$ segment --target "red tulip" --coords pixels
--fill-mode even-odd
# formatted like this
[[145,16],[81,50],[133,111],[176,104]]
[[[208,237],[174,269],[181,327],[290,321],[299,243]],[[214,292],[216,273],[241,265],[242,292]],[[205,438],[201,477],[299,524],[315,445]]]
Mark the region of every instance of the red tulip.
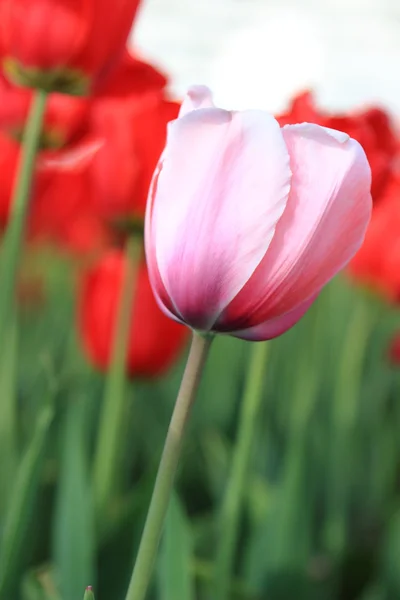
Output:
[[288,111],[277,117],[277,119],[281,127],[297,123],[308,122],[323,125],[325,116],[317,107],[313,95],[310,91],[306,91],[294,97]]
[[[109,234],[95,212],[92,199],[92,189],[90,179],[90,163],[92,159],[90,153],[87,160],[72,158],[68,157],[79,152],[84,153],[86,145],[90,147],[90,143],[84,139],[78,147],[62,152],[52,152],[42,153],[42,158],[38,166],[34,191],[29,218],[29,231],[31,240],[40,241],[50,241],[60,248],[75,254],[91,254],[99,251],[108,245],[110,241]],[[51,156],[55,156],[55,165],[51,160]],[[40,163],[44,160],[44,166]]]
[[95,201],[99,215],[106,220],[131,219],[143,220],[148,191],[153,173],[165,143],[167,123],[178,116],[179,105],[167,99],[165,92],[166,78],[153,67],[126,54],[118,69],[105,87],[96,97],[92,107],[91,116],[92,131],[95,136],[102,138],[105,142],[93,161],[92,177]]
[[[104,246],[104,228],[94,211],[91,202],[92,195],[89,174],[89,164],[92,154],[87,149],[95,146],[93,136],[88,137],[87,130],[91,100],[54,93],[49,95],[39,147],[36,172],[32,189],[29,209],[27,233],[30,240],[44,240],[53,242],[67,249],[81,252]],[[1,168],[0,181],[0,222],[3,226],[8,219],[13,188],[20,150],[19,146],[33,91],[15,86],[0,76],[0,164]],[[76,157],[86,157],[83,161]],[[97,149],[101,142],[97,140]],[[85,240],[81,231],[85,231]]]
[[143,219],[145,210],[148,191],[153,173],[165,144],[167,123],[178,115],[179,105],[165,99],[161,92],[151,92],[145,95],[124,99],[109,99],[96,105],[93,109],[94,133],[106,141],[94,159],[92,172],[93,178],[94,198],[100,215],[107,220],[136,218]]
[[2,132],[0,130],[0,225],[4,226],[8,219],[10,206],[10,202],[18,161],[20,148],[18,143]]
[[0,0],[0,46],[4,55],[7,72],[12,79],[30,87],[40,87],[69,93],[86,91],[90,86],[108,73],[123,50],[140,0],[115,0],[111,3],[107,0]]
[[[127,361],[127,370],[131,376],[157,376],[170,367],[177,358],[187,339],[187,330],[181,325],[172,321],[162,313],[157,305],[152,292],[145,263],[142,263],[139,268],[130,331]],[[123,254],[118,251],[110,251],[84,276],[79,301],[79,311],[78,318],[79,330],[85,350],[91,361],[99,368],[103,370],[107,369],[110,361],[113,333],[124,274],[125,262]]]
[[374,207],[370,224],[363,245],[350,264],[349,269],[350,274],[357,280],[380,292],[390,300],[400,302],[400,176],[392,176],[391,180],[387,185],[385,191],[378,205]]
[[[125,51],[113,73],[89,100],[55,93],[49,95],[28,218],[28,232],[31,240],[49,241],[68,251],[92,254],[107,245],[115,234],[109,223],[121,217],[143,219],[148,189],[153,171],[165,142],[167,122],[178,114],[178,105],[166,99],[164,89],[167,80],[163,74]],[[0,222],[4,224],[8,217],[11,193],[19,151],[18,144],[33,91],[17,87],[0,77],[0,163],[3,167],[0,177]]]
[[136,97],[147,93],[151,91],[162,90],[167,84],[167,77],[153,66],[148,63],[141,60],[136,56],[125,50],[111,74],[101,85],[97,86],[95,95],[95,99],[115,97],[124,98],[132,96]]
[[[74,97],[53,93],[48,98],[40,144],[40,148],[60,148],[71,143],[83,133],[87,125],[90,103],[88,99],[80,97]],[[0,129],[7,132],[18,141],[22,138],[23,131],[27,117],[32,96],[32,90],[15,86],[9,82],[0,74]]]

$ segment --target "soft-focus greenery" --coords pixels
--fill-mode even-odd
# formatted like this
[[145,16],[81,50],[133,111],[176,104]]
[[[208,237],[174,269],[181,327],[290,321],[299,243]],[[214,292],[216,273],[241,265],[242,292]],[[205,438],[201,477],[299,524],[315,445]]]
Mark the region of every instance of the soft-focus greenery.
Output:
[[[387,360],[387,345],[400,319],[393,309],[355,288],[343,277],[329,285],[304,319],[289,333],[270,343],[264,390],[264,399],[253,442],[251,465],[248,471],[234,579],[231,585],[231,599],[264,600],[343,599],[382,600],[400,598],[400,373]],[[86,585],[93,584],[96,600],[123,600],[142,528],[161,451],[185,359],[163,380],[133,382],[127,397],[123,463],[118,466],[114,498],[101,514],[95,514],[91,482],[104,379],[87,365],[79,346],[73,323],[74,299],[72,269],[58,259],[41,256],[39,263],[46,264],[45,302],[20,307],[1,347],[0,457],[0,600],[82,600]],[[149,600],[211,600],[218,541],[218,521],[237,428],[249,343],[221,336],[214,343],[186,441],[175,493],[171,503]],[[18,374],[15,390],[13,371]]]

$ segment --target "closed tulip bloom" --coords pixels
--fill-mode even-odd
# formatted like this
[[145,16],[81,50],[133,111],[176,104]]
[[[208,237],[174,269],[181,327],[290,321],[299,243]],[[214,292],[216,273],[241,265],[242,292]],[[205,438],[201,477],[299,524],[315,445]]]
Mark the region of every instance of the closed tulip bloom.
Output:
[[95,81],[107,74],[123,50],[140,0],[115,0],[111,3],[107,0],[0,0],[0,45],[7,73],[13,81],[29,87],[39,87],[52,91],[59,91],[69,93],[82,93],[88,90]]
[[262,111],[229,111],[214,107],[209,89],[199,86],[190,90],[182,106],[179,118],[169,124],[166,146],[154,174],[149,196],[146,218],[146,253],[153,289],[159,304],[166,314],[196,330],[227,333],[243,339],[266,340],[282,334],[297,322],[310,306],[326,283],[350,260],[362,243],[370,217],[372,204],[370,192],[371,176],[367,159],[361,145],[344,133],[312,124],[288,125],[282,128],[273,117]]

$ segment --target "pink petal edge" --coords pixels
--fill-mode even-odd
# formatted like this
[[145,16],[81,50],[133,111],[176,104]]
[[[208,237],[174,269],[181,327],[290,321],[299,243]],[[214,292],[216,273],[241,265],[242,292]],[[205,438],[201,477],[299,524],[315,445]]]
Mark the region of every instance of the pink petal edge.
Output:
[[210,329],[222,311],[246,283],[262,260],[274,235],[276,225],[285,209],[289,194],[291,173],[289,165],[289,158],[279,125],[273,117],[261,111],[230,112],[215,108],[202,108],[189,113],[168,125],[168,137],[154,201],[151,236],[154,244],[159,273],[169,297],[183,319],[194,327]]
[[235,331],[230,334],[235,337],[251,341],[263,341],[275,338],[281,335],[294,326],[304,315],[316,299],[318,295],[318,292],[309,299],[293,310],[281,316],[272,319],[253,327],[239,331]]

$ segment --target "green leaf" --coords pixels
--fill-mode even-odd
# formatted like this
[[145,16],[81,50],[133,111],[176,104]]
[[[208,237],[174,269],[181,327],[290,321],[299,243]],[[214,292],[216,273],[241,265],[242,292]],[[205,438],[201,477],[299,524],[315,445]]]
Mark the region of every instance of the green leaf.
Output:
[[12,490],[8,509],[4,525],[3,536],[0,552],[0,600],[10,600],[10,590],[18,583],[24,550],[24,540],[26,540],[37,493],[40,485],[40,478],[45,455],[46,444],[50,427],[53,417],[53,408],[47,404],[38,417],[35,430],[31,441],[18,469],[15,484]]
[[194,600],[195,596],[194,589],[194,583],[191,576],[192,550],[192,537],[188,520],[183,507],[177,495],[173,495],[170,501],[161,548],[158,567],[158,588],[159,600]]
[[88,584],[94,582],[95,547],[94,543],[92,507],[87,463],[86,444],[86,432],[85,405],[81,401],[70,398],[70,403],[65,414],[62,445],[61,470],[57,496],[54,527],[53,552],[57,575],[58,585],[63,600],[75,600],[81,597],[83,591]]
[[16,383],[17,371],[16,373],[17,359],[17,330],[16,319],[12,318],[7,329],[5,339],[1,349],[0,358],[0,390],[1,394],[0,411],[0,454],[1,458],[0,467],[0,514],[3,518],[9,499],[10,487],[9,483],[14,477],[18,462],[17,423],[17,404]]

